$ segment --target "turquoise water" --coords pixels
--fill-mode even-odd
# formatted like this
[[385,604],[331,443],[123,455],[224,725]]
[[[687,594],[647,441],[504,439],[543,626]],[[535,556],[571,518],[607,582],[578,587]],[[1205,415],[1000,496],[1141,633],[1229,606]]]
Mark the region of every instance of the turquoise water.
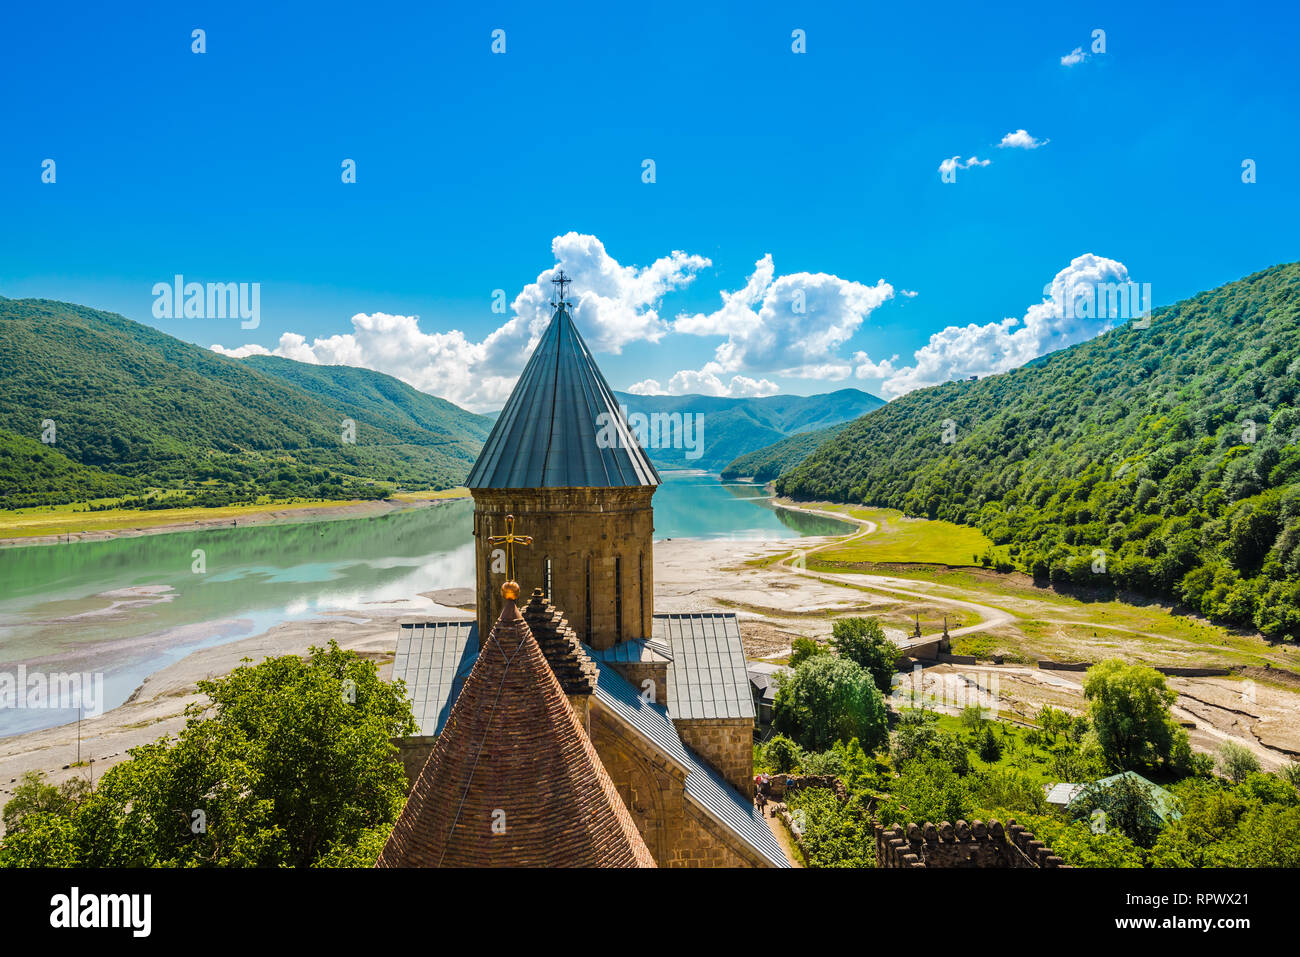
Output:
[[[473,586],[472,502],[456,500],[431,507],[399,510],[380,517],[199,530],[93,542],[0,549],[0,673],[14,674],[20,664],[29,671],[103,674],[103,710],[122,703],[146,676],[200,648],[259,634],[286,621],[376,613],[447,611],[421,595],[438,589]],[[842,533],[847,527],[832,520],[773,508],[760,487],[722,484],[716,477],[670,472],[654,497],[657,538],[706,538],[769,539]],[[76,719],[75,709],[0,707],[0,737]],[[195,550],[202,550],[206,571],[194,572]]]

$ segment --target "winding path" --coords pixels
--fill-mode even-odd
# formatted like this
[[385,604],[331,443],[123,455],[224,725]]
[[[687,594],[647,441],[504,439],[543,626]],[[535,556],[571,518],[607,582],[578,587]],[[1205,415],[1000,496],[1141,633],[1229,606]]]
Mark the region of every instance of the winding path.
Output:
[[[859,525],[859,530],[845,538],[835,538],[779,561],[778,566],[791,573],[852,586],[866,585],[873,589],[925,600],[973,612],[982,619],[973,625],[950,630],[948,636],[953,637],[985,631],[1013,622],[1016,616],[1001,609],[961,599],[942,596],[917,588],[914,580],[861,572],[849,573],[811,572],[798,564],[798,560],[830,546],[848,544],[873,533],[878,529],[877,523],[841,513],[782,504],[778,507],[853,523]],[[935,635],[917,637],[908,636],[899,644],[904,649],[916,645],[934,642]]]

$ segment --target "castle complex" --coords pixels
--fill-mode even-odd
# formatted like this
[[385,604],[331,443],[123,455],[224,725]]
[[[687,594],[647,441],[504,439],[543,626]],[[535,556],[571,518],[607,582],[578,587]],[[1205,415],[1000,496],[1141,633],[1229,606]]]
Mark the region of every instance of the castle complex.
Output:
[[652,498],[660,480],[572,321],[561,275],[552,318],[467,479],[474,499],[476,617],[402,624],[392,676],[405,680],[421,733],[398,743],[413,787],[380,861],[379,866],[790,866],[768,824],[750,801],[754,712],[736,616],[723,613],[654,614]]

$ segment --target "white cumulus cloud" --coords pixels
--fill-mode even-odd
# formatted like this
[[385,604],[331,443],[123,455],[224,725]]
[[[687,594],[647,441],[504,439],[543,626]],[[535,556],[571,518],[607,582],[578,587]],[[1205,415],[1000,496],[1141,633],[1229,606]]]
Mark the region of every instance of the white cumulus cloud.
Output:
[[1116,316],[1094,314],[1102,310],[1086,308],[1100,285],[1128,282],[1128,269],[1120,262],[1090,254],[1077,257],[1044,288],[1043,300],[1029,307],[1022,318],[1011,317],[981,325],[951,326],[933,334],[927,344],[914,352],[913,365],[900,368],[892,367],[892,360],[872,364],[864,352],[853,357],[860,378],[884,378],[880,391],[892,398],[923,387],[975,375],[981,376],[1010,370],[1044,354],[1093,338],[1111,327]]
[[643,395],[673,395],[696,394],[725,397],[760,397],[776,394],[781,390],[777,384],[767,379],[757,379],[735,374],[725,385],[720,377],[712,373],[692,370],[682,370],[672,376],[666,388],[654,379],[645,379],[629,387],[627,392]]
[[512,315],[498,328],[477,342],[455,328],[446,332],[422,330],[419,317],[372,313],[352,316],[352,332],[308,340],[299,333],[285,332],[273,350],[253,344],[230,348],[215,343],[213,351],[233,357],[267,353],[314,364],[359,366],[390,374],[421,390],[480,412],[498,407],[506,400],[524,364],[550,319],[554,289],[550,281],[561,268],[574,280],[568,295],[575,302],[574,317],[592,351],[617,353],[634,341],[658,342],[671,328],[656,309],[665,293],[691,283],[698,271],[711,265],[710,259],[675,251],[644,267],[619,264],[596,237],[570,232],[551,241],[556,264],[542,271],[535,282],[526,285],[511,304]]
[[999,148],[1006,148],[1035,149],[1051,141],[1047,139],[1038,140],[1024,129],[1018,129],[1012,132],[1005,134],[999,144]]
[[1082,62],[1087,59],[1088,54],[1083,51],[1082,47],[1077,47],[1068,54],[1061,57],[1059,62],[1064,66],[1072,66]]
[[770,253],[758,261],[746,285],[740,290],[722,293],[723,307],[709,314],[679,315],[673,323],[673,331],[698,336],[725,336],[727,340],[716,347],[714,358],[702,371],[715,374],[751,371],[775,373],[797,377],[823,375],[828,362],[838,369],[844,363],[835,353],[858,329],[870,313],[895,294],[892,286],[881,278],[873,287],[825,273],[805,272],[776,276]]

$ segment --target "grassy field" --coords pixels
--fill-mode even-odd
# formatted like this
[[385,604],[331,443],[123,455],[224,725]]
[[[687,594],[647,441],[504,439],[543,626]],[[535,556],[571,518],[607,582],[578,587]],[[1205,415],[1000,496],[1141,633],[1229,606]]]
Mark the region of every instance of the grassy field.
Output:
[[875,523],[878,529],[871,534],[817,551],[816,558],[820,561],[836,563],[894,563],[911,562],[943,564],[961,566],[978,565],[980,556],[994,549],[993,543],[977,529],[945,522],[907,517],[897,510],[838,504],[816,504],[808,507],[847,514],[854,518]]
[[[287,501],[261,501],[253,504],[213,508],[123,509],[86,510],[88,505],[109,505],[112,500],[0,511],[0,538],[20,538],[88,532],[110,532],[125,529],[153,528],[239,518],[273,512],[315,509],[327,512],[342,512],[365,503],[358,500],[350,501],[298,499]],[[463,487],[444,490],[395,493],[390,500],[411,504],[423,501],[460,497],[469,494]]]
[[[1034,744],[1026,740],[1026,732],[1031,730],[1019,725],[999,720],[989,720],[989,724],[993,727],[1003,745],[1001,757],[993,762],[987,762],[980,758],[975,749],[970,750],[969,759],[973,771],[997,771],[1021,773],[1037,784],[1057,783],[1052,770],[1053,758],[1044,741]],[[937,727],[941,730],[956,734],[963,738],[973,737],[973,730],[963,724],[959,717],[950,715],[938,715]]]

